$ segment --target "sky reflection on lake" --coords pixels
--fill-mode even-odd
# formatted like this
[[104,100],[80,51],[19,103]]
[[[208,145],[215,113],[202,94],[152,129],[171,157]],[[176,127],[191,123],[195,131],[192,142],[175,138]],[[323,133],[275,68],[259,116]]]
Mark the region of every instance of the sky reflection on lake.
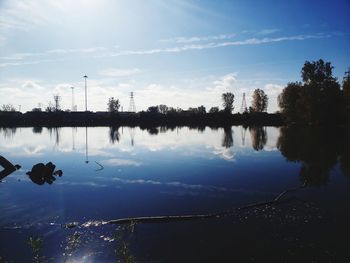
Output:
[[[341,215],[349,216],[345,208],[346,200],[350,200],[348,189],[350,181],[347,175],[349,161],[347,148],[348,142],[340,131],[336,141],[325,140],[334,134],[330,131],[314,131],[300,129],[265,127],[255,127],[245,128],[239,126],[214,129],[207,128],[193,129],[187,127],[168,129],[162,127],[147,129],[125,127],[65,128],[52,129],[44,128],[34,128],[0,129],[1,155],[14,164],[20,164],[21,168],[3,179],[0,185],[0,221],[1,243],[11,239],[0,252],[8,258],[22,259],[31,256],[28,248],[21,239],[34,235],[45,237],[48,254],[57,257],[63,253],[52,244],[54,239],[63,246],[69,232],[51,226],[75,221],[81,223],[91,220],[106,220],[134,216],[177,215],[184,214],[209,213],[256,202],[272,199],[285,189],[297,187],[304,184],[308,188],[301,193],[303,198],[311,199],[325,210],[334,213],[335,218]],[[150,244],[159,245],[160,240],[173,246],[183,245],[183,239],[170,241],[165,233],[169,234],[179,227],[195,226],[189,223],[167,227],[162,236],[158,226],[139,226],[140,239]],[[85,249],[94,250],[93,255],[99,260],[108,262],[113,255],[112,251],[99,236],[109,236],[111,229],[95,229],[85,239]],[[35,164],[52,162],[56,170],[62,170],[63,174],[39,186],[27,173],[33,169]],[[140,261],[148,261],[146,254],[152,259],[159,258],[168,262],[170,254],[164,255],[139,242],[142,249],[132,249]],[[219,249],[212,239],[218,226],[211,223],[205,227],[210,236],[201,238],[215,250]],[[195,234],[188,230],[187,245],[191,246],[196,242]],[[224,234],[220,236],[223,245],[234,241]],[[23,255],[14,255],[16,245],[26,251]],[[230,229],[235,226],[226,220],[223,224]],[[82,247],[76,255],[81,255],[84,251]],[[19,227],[20,231],[5,229]],[[156,236],[155,240],[149,241],[150,236]],[[338,209],[334,209],[334,203],[338,204]]]

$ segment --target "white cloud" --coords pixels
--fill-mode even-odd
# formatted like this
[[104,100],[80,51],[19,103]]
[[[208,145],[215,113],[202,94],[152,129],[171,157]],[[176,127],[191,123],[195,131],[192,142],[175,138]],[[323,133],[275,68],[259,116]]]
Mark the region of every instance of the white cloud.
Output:
[[46,89],[34,81],[30,80],[26,80],[28,81],[25,81],[21,87],[26,90],[29,89],[35,91],[33,90],[40,91]]
[[261,35],[266,35],[275,33],[280,31],[280,29],[264,29],[260,31],[257,33]]
[[[16,53],[12,55],[0,57],[1,60],[6,61],[5,63],[1,64],[0,65],[7,66],[11,66],[31,64],[37,64],[43,62],[47,62],[63,60],[62,58],[55,58],[57,59],[50,58],[50,59],[46,57],[50,56],[55,55],[75,54],[94,53],[98,52],[105,51],[108,49],[104,47],[90,47],[88,48],[65,49],[55,49],[47,50],[42,52],[22,53]],[[36,57],[44,57],[43,59],[34,61],[21,61],[28,58],[34,58]],[[13,61],[18,61],[16,62],[11,62]]]
[[112,159],[102,160],[101,163],[106,166],[113,166],[111,167],[120,166],[140,166],[141,164],[141,162],[133,161],[135,160],[121,159],[114,158]]
[[110,77],[124,77],[134,75],[141,72],[141,70],[137,68],[128,69],[110,68],[106,68],[108,69],[103,69],[99,71],[98,72],[99,75]]
[[[305,35],[285,36],[273,38],[266,37],[264,38],[252,38],[236,41],[223,41],[194,44],[188,44],[180,46],[162,48],[158,48],[139,50],[121,50],[114,52],[115,48],[111,49],[108,49],[104,47],[95,47],[71,49],[54,49],[36,53],[18,53],[0,58],[5,62],[0,63],[0,67],[16,66],[37,64],[41,63],[65,60],[65,57],[57,57],[69,54],[75,54],[96,53],[92,58],[100,58],[124,56],[137,55],[150,55],[162,53],[178,53],[193,50],[201,50],[235,46],[256,45],[292,41],[301,41],[309,39],[317,39],[328,38],[334,36],[341,36],[341,34],[334,32],[330,33],[324,33]],[[125,74],[129,74],[130,72],[115,69],[115,72],[104,72],[111,75]],[[30,61],[25,59],[37,57],[43,55],[43,59]],[[225,39],[223,36],[229,36],[227,35],[222,35],[221,39]],[[135,73],[136,68],[131,70],[135,70],[130,73]]]
[[291,41],[300,41],[310,39],[317,39],[328,38],[335,35],[331,33],[327,34],[319,33],[321,34],[308,35],[304,35],[286,36],[274,38],[250,38],[245,40],[237,41],[215,42],[206,43],[202,44],[196,44],[165,48],[159,48],[144,50],[124,50],[112,53],[104,56],[116,56],[139,55],[148,55],[162,53],[177,53],[190,50],[197,50],[210,49],[224,47],[235,46],[256,45],[272,43]]
[[266,84],[263,89],[268,96],[268,97],[272,98],[273,97],[277,97],[282,91],[284,87],[282,85],[274,84]]
[[233,91],[234,85],[236,82],[236,75],[235,73],[231,73],[222,77],[218,80],[214,81],[214,87],[209,87],[208,90],[218,92],[224,92]]
[[208,41],[219,40],[230,39],[236,36],[234,35],[236,34],[219,34],[221,35],[209,36],[201,36],[183,37],[177,37],[173,38],[165,39],[160,40],[160,42],[164,42],[183,43],[188,43],[195,42]]
[[46,51],[45,53],[52,54],[62,54],[79,53],[92,53],[102,51],[108,50],[104,47],[88,47],[90,48],[86,48],[68,49],[55,49]]

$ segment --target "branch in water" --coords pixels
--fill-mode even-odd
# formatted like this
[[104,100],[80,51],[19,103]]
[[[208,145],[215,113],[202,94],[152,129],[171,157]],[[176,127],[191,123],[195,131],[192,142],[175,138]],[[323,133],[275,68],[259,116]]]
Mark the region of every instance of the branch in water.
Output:
[[95,162],[96,164],[100,166],[101,167],[95,170],[96,171],[100,171],[104,169],[104,166],[99,163],[96,161]]
[[178,221],[183,221],[199,219],[218,218],[225,216],[229,216],[241,210],[248,209],[261,206],[271,205],[275,204],[280,203],[281,198],[286,194],[290,192],[298,190],[305,187],[305,185],[296,188],[288,189],[280,193],[277,197],[270,201],[254,203],[242,207],[234,208],[228,210],[215,213],[206,214],[186,215],[164,216],[137,217],[131,218],[125,218],[113,220],[106,221],[105,224],[127,224],[134,223],[132,224],[139,223],[164,223]]

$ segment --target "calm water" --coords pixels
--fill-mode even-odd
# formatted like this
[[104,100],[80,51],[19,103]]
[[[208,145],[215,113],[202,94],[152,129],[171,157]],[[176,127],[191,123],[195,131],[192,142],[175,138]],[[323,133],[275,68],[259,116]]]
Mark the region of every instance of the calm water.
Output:
[[[350,262],[348,246],[350,239],[350,150],[349,135],[344,131],[325,130],[305,128],[284,128],[262,127],[246,129],[240,127],[191,129],[186,127],[171,129],[161,128],[145,129],[124,127],[68,128],[52,129],[34,128],[0,129],[0,154],[14,164],[20,164],[21,168],[1,180],[0,187],[0,262],[116,262],[211,262],[240,260],[254,262],[263,260],[278,261],[318,260]],[[286,194],[282,203],[248,209],[224,218],[155,224],[138,224],[134,226],[95,225],[88,222],[142,216],[200,214],[220,211],[252,203],[273,200],[281,191],[305,185],[302,189]],[[52,162],[64,175],[49,183],[27,176],[35,164]],[[65,228],[64,225],[71,222],[78,224],[76,228]]]

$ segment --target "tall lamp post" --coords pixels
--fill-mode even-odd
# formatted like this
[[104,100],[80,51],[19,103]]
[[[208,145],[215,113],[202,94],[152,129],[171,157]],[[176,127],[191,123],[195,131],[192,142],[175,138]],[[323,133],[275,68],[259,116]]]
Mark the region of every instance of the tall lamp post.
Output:
[[88,76],[86,75],[84,76],[83,76],[85,80],[85,111],[87,111],[87,80]]

